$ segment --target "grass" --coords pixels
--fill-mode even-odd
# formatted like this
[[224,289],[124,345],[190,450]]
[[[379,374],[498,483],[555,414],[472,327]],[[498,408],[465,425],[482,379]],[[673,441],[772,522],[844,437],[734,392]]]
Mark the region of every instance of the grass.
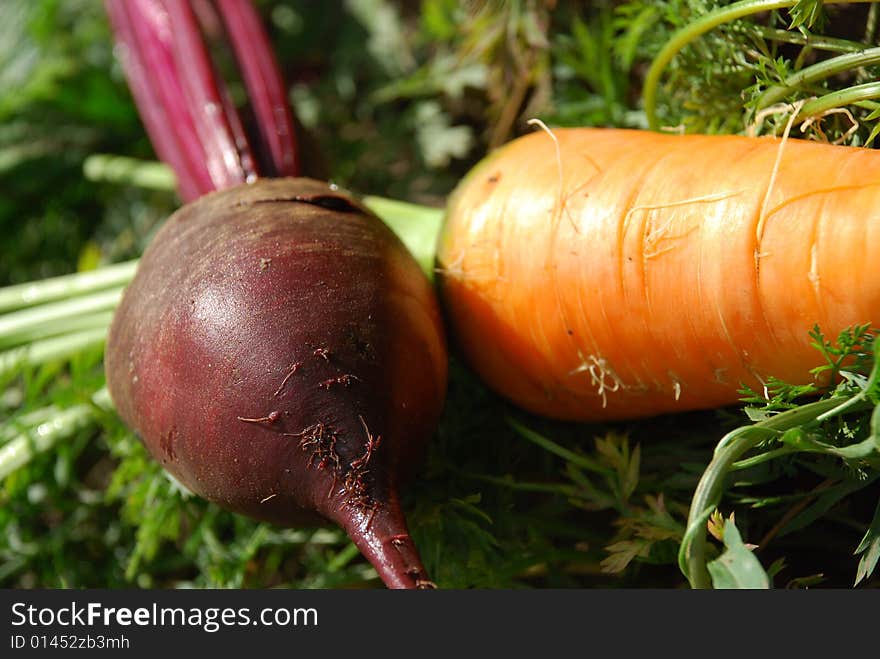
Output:
[[[563,424],[525,414],[489,391],[453,356],[448,404],[422,470],[404,493],[411,528],[430,574],[441,586],[463,588],[686,587],[689,576],[697,585],[754,583],[755,563],[774,587],[876,586],[880,538],[877,389],[873,337],[865,327],[840,337],[813,336],[836,388],[821,392],[832,401],[803,405],[805,390],[774,382],[765,392],[743,392],[743,407],[611,424]],[[807,124],[807,137],[864,145],[874,139],[878,105],[858,92],[875,76],[876,6],[832,6],[817,14],[815,3],[799,2],[793,15],[782,10],[725,21],[697,38],[694,27],[719,3],[680,0],[579,3],[491,3],[474,19],[458,1],[424,0],[411,10],[382,0],[317,3],[271,1],[257,2],[268,22],[298,112],[307,173],[370,195],[440,206],[455,183],[490,147],[525,131],[534,116],[551,125],[649,125],[641,91],[651,61],[678,34],[681,47],[658,72],[653,110],[660,123],[703,132],[743,132],[769,104],[825,97],[822,119]],[[283,529],[234,516],[189,494],[162,471],[101,397],[103,307],[74,316],[16,311],[30,287],[0,291],[0,463],[11,466],[0,482],[0,587],[379,587],[377,576],[340,531],[330,528]],[[100,3],[10,0],[0,8],[0,82],[0,166],[0,284],[6,286],[136,258],[177,202],[165,169],[156,165],[113,55]],[[130,272],[122,265],[122,278],[99,278],[91,290],[110,296]],[[783,112],[766,115],[760,131],[780,131],[789,117]],[[52,306],[78,292],[62,285],[44,303]],[[829,113],[828,100],[846,104],[849,114]],[[822,417],[842,400],[855,401],[837,414]]]

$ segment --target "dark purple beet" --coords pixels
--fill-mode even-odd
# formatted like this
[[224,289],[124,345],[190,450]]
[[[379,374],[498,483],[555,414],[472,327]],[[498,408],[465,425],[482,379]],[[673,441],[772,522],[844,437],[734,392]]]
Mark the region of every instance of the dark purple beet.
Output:
[[376,568],[387,586],[395,588],[430,586],[401,511],[397,491],[403,477],[413,474],[440,414],[446,387],[447,357],[438,307],[430,284],[398,239],[382,222],[351,199],[323,183],[308,179],[267,179],[203,196],[172,215],[147,249],[115,315],[105,352],[108,387],[119,413],[168,471],[194,492],[230,510],[284,525],[303,524],[312,511],[341,525]]

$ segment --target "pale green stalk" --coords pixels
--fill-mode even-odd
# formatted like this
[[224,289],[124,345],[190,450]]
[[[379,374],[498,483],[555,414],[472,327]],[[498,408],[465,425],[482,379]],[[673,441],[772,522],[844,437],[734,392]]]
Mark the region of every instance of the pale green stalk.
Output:
[[429,279],[433,279],[437,239],[443,220],[444,210],[373,196],[362,197],[362,202],[377,215],[397,234],[418,263]]
[[808,117],[819,115],[829,110],[869,99],[880,98],[880,83],[873,82],[850,87],[830,93],[804,103],[798,115],[798,119],[802,120]]
[[21,346],[26,347],[36,342],[58,336],[74,334],[84,330],[100,329],[106,332],[112,319],[113,310],[107,310],[91,313],[76,313],[62,320],[35,325],[25,331],[11,332],[0,336],[0,349],[12,348]]
[[4,377],[18,369],[24,364],[39,365],[52,361],[69,358],[87,349],[101,345],[105,341],[107,333],[107,326],[100,326],[70,333],[59,336],[32,342],[12,349],[0,352],[0,378]]
[[49,405],[20,415],[12,420],[4,422],[0,427],[0,446],[13,439],[26,430],[51,419],[58,412],[58,408],[53,405]]
[[[849,53],[828,59],[803,69],[785,79],[784,84],[771,87],[762,94],[755,107],[759,110],[781,101],[791,93],[801,87],[849,70],[880,63],[880,47],[866,49],[853,53]],[[802,115],[806,114],[802,111]]]
[[120,300],[124,288],[120,287],[88,295],[50,303],[13,312],[0,316],[0,343],[18,340],[25,340],[34,333],[45,337],[52,326],[59,331],[53,333],[62,333],[72,319],[114,309]]
[[798,31],[793,31],[759,25],[751,25],[747,29],[762,37],[774,41],[804,46],[814,50],[819,50],[845,53],[862,51],[865,47],[864,43],[816,34],[804,34]]
[[86,403],[53,412],[50,418],[27,430],[22,432],[0,447],[0,481],[24,465],[36,455],[49,449],[59,440],[69,437],[76,432],[93,424],[95,419],[94,405],[109,410],[112,406],[107,388],[103,388],[93,395],[91,404]]
[[60,300],[64,300],[101,290],[121,286],[130,281],[134,274],[138,261],[129,261],[102,267],[98,269],[0,288],[0,313]]
[[151,161],[144,161],[128,157],[103,154],[95,154],[88,157],[83,164],[83,172],[86,179],[93,181],[102,181],[132,185],[140,188],[173,192],[176,188],[176,178],[172,169],[163,163]]

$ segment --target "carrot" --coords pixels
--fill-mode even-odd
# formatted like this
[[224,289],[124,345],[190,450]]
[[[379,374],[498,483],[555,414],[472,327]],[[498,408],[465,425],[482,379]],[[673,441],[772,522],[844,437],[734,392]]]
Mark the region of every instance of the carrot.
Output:
[[439,281],[451,328],[463,353],[488,384],[529,411],[572,420],[620,419],[720,406],[736,402],[741,384],[761,389],[771,377],[807,384],[818,355],[808,333],[816,324],[831,336],[853,324],[880,323],[880,213],[880,154],[870,150],[790,140],[728,136],[677,136],[630,130],[578,128],[534,133],[509,143],[483,160],[459,185],[450,199],[438,249]]

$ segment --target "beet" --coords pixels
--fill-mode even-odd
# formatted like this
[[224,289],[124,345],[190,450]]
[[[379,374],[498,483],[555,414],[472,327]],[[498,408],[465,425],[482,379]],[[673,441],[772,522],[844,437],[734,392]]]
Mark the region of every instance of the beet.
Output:
[[147,249],[114,317],[106,349],[106,370],[110,394],[123,420],[138,434],[154,457],[187,488],[227,509],[282,525],[299,525],[323,517],[342,525],[390,588],[432,587],[408,532],[397,493],[402,481],[416,470],[440,414],[446,389],[447,357],[439,310],[430,284],[399,240],[379,219],[340,191],[312,179],[262,179],[201,197],[171,215]]

